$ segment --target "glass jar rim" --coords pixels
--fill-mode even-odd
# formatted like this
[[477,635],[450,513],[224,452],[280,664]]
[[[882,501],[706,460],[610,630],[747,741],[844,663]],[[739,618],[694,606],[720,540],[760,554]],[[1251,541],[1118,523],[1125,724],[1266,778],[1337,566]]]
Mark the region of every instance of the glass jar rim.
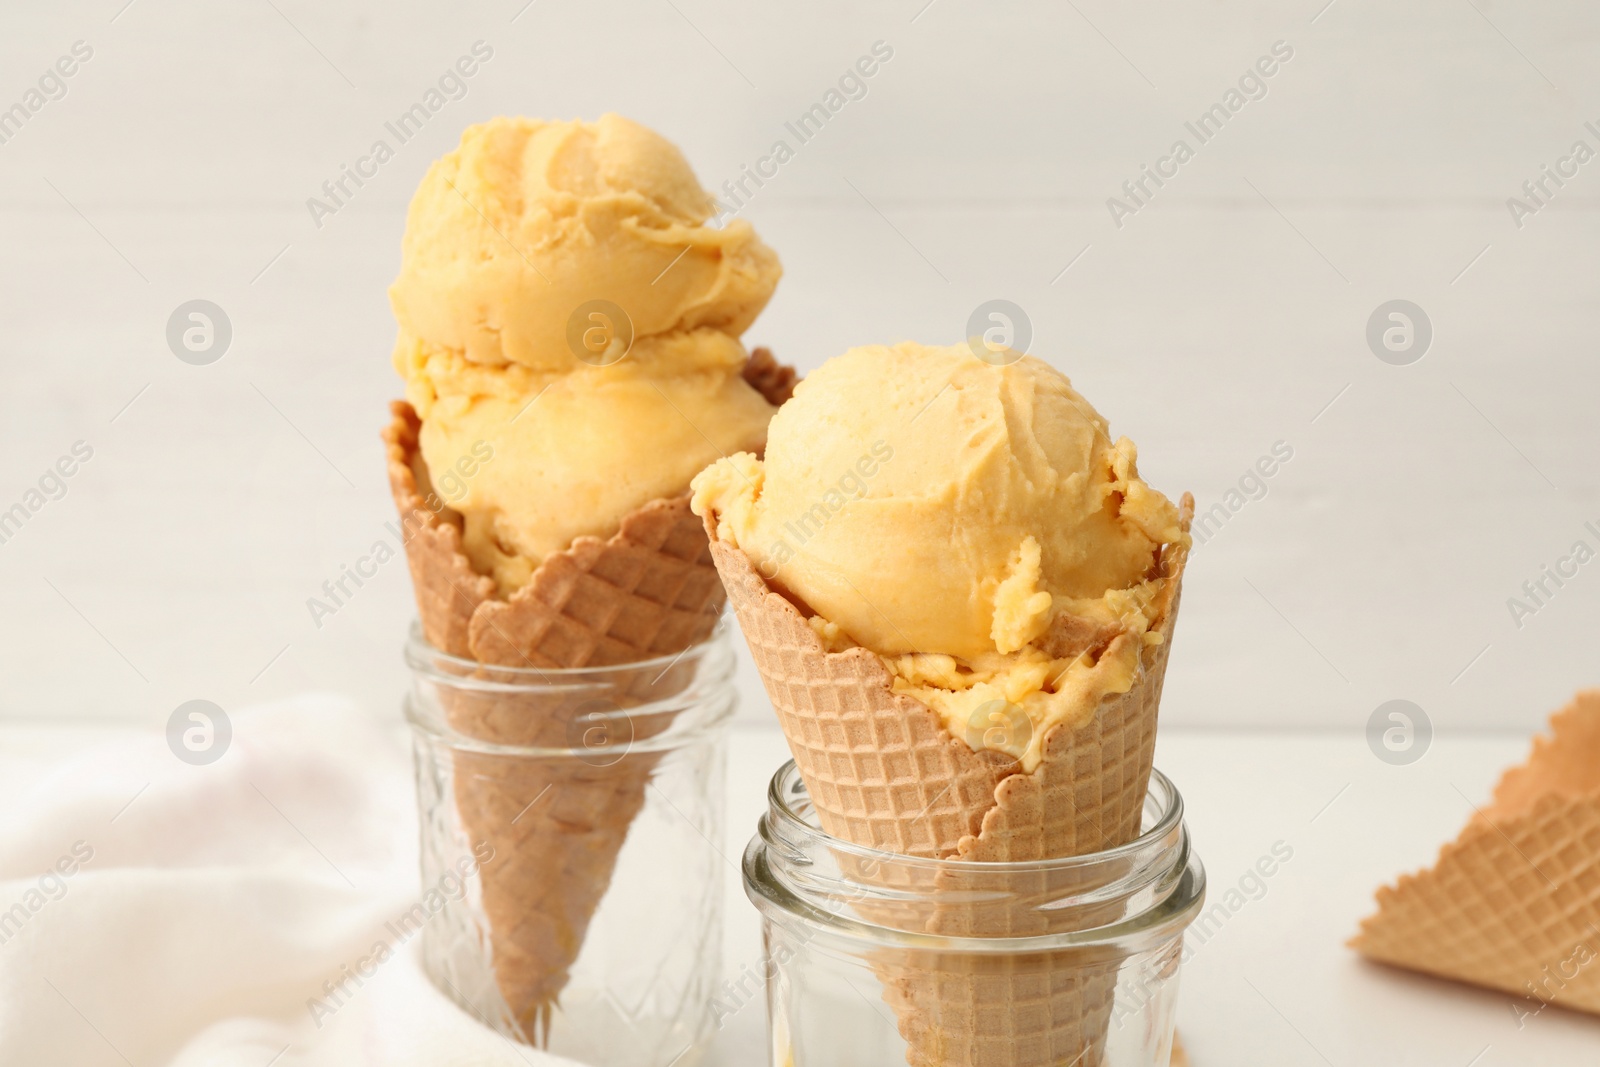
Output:
[[[789,916],[822,928],[845,939],[926,951],[1015,954],[1097,946],[1134,937],[1160,936],[1185,927],[1197,916],[1204,902],[1206,877],[1184,823],[1182,796],[1164,774],[1152,768],[1147,798],[1157,800],[1160,809],[1154,824],[1131,842],[1098,852],[1046,860],[994,862],[913,857],[862,846],[831,836],[793,809],[785,794],[798,795],[805,786],[792,759],[779,769],[769,785],[769,811],[745,851],[742,868],[747,896],[769,917]],[[1161,862],[1145,865],[1149,875],[1136,889],[1164,879],[1167,890],[1152,906],[1101,926],[1026,936],[965,936],[904,930],[831,911],[807,898],[773,870],[772,853],[786,847],[771,831],[768,820],[774,818],[785,829],[832,853],[930,875],[948,872],[966,876],[1031,876],[1116,867],[1147,852]]]
[[[708,638],[677,653],[604,666],[564,668],[519,667],[481,662],[472,658],[457,656],[433,646],[425,636],[420,620],[412,620],[403,649],[404,660],[413,671],[463,687],[492,691],[534,687],[547,691],[575,690],[606,684],[606,679],[625,673],[659,667],[664,671],[680,662],[697,660],[716,654],[724,645],[729,626],[728,615],[722,614]],[[472,676],[483,669],[521,681],[498,682]],[[441,672],[433,664],[442,664],[460,668],[460,674]],[[727,671],[733,670],[730,658]]]
[[1102,851],[1052,859],[1021,861],[976,861],[910,856],[860,845],[832,836],[800,815],[783,794],[796,794],[795,784],[804,785],[796,763],[791,758],[776,772],[768,786],[769,814],[775,815],[789,828],[811,837],[826,838],[829,849],[876,863],[888,863],[901,868],[932,871],[949,870],[1001,874],[1022,874],[1087,868],[1135,855],[1183,824],[1184,801],[1169,778],[1155,768],[1151,769],[1147,795],[1152,792],[1162,799],[1162,814],[1153,826],[1131,841]]
[[[614,721],[662,715],[676,716],[666,729],[619,745],[617,760],[630,755],[666,752],[688,747],[726,726],[736,710],[737,696],[730,683],[735,661],[728,638],[729,621],[723,615],[708,638],[677,654],[601,667],[547,669],[503,667],[453,655],[428,643],[418,622],[412,624],[403,652],[414,678],[438,686],[484,694],[512,694],[525,691],[581,697],[587,691],[602,697],[631,672],[644,676],[656,670],[656,681],[679,664],[699,665],[691,684],[665,697],[607,711],[586,713],[588,721],[602,727]],[[489,741],[454,728],[419,695],[416,680],[402,702],[405,716],[413,729],[458,751],[523,758],[603,760],[605,751],[580,744],[565,746],[528,746]],[[484,671],[512,676],[514,683],[481,677]]]

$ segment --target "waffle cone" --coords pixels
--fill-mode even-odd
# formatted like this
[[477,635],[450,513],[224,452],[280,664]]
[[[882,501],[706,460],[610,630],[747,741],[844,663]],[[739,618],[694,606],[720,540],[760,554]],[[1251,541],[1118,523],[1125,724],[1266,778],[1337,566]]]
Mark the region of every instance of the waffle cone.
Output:
[[[401,520],[422,629],[429,643],[444,653],[480,664],[476,675],[495,682],[495,667],[562,669],[609,667],[674,655],[710,638],[726,600],[700,522],[689,511],[687,495],[649,503],[622,519],[618,533],[606,540],[587,536],[541,562],[528,583],[508,598],[499,598],[491,579],[474,571],[462,549],[459,517],[438,501],[418,445],[420,421],[408,403],[395,402],[385,431],[390,485]],[[492,974],[512,1032],[535,1044],[547,1037],[553,1009],[564,987],[660,756],[629,751],[593,759],[534,759],[460,750],[453,753],[455,815],[473,847],[489,846],[494,856],[478,868]],[[457,734],[499,746],[580,749],[595,717],[668,698],[693,681],[693,667],[682,665],[660,672],[622,673],[613,692],[584,691],[582,699],[557,692],[445,689],[440,693],[448,723]],[[745,378],[775,405],[792,393],[795,373],[758,348],[745,369]],[[671,726],[670,719],[624,718],[633,739],[647,738]]]
[[[742,550],[717,540],[710,522],[711,552],[824,831],[855,844],[911,856],[989,862],[1038,860],[1089,853],[1128,842],[1138,836],[1153,755],[1159,702],[1188,550],[1170,545],[1155,566],[1165,580],[1150,613],[1162,642],[1143,646],[1139,673],[1130,692],[1106,698],[1081,725],[1056,725],[1043,739],[1043,759],[1031,773],[1006,753],[973,749],[950,733],[937,712],[892,689],[890,672],[878,655],[862,647],[830,654],[795,605],[769,587]],[[1066,1063],[1091,1067],[1101,1063],[1120,961],[1084,952],[985,960],[970,954],[884,951],[873,959],[888,1004],[894,1009],[911,1067],[1038,1067]],[[913,904],[863,906],[883,913],[867,917],[894,928],[963,936],[1028,936],[1052,932],[1045,912],[1027,906],[979,908],[953,901],[982,891],[983,873],[940,871],[938,891]],[[1184,523],[1192,513],[1192,498],[1184,497]]]
[[1492,805],[1476,813],[1456,840],[1444,846],[1434,866],[1378,890],[1376,913],[1364,920],[1350,946],[1380,962],[1509,993],[1518,998],[1517,1014],[1536,1013],[1547,1003],[1600,1015],[1600,690],[1587,690],[1550,719],[1551,734],[1537,738],[1528,761],[1505,772],[1495,791]]

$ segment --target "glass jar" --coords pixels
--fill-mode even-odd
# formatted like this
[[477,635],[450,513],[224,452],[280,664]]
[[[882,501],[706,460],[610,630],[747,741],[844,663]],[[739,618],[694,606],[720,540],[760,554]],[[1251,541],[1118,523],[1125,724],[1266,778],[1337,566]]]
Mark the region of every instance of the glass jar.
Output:
[[413,731],[421,836],[422,895],[409,914],[391,926],[400,940],[422,933],[424,967],[436,987],[500,1034],[600,1067],[659,1067],[690,1062],[713,1030],[711,999],[719,977],[723,870],[719,849],[724,815],[726,726],[734,710],[733,659],[724,622],[709,640],[678,655],[614,667],[568,670],[498,667],[450,656],[429,645],[415,627],[405,650],[413,681],[404,706]]
[[829,836],[820,827],[797,769],[791,761],[771,781],[768,810],[743,859],[745,889],[763,916],[773,1067],[1168,1067],[1184,930],[1203,906],[1205,874],[1190,845],[1181,798],[1166,776],[1152,772],[1144,808],[1142,836],[1122,847],[1084,856],[1036,862],[984,863],[914,858],[851,844]]

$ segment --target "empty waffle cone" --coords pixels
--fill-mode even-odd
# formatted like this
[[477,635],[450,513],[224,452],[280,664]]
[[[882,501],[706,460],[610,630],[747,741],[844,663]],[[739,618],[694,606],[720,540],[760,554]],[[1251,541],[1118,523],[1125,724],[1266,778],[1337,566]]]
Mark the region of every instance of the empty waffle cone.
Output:
[[[433,648],[478,665],[473,675],[494,682],[497,668],[565,669],[611,667],[677,654],[711,637],[725,600],[701,524],[689,511],[687,495],[648,503],[622,520],[618,533],[605,541],[588,536],[541,562],[527,585],[503,600],[491,579],[474,571],[462,550],[460,520],[435,495],[418,444],[420,421],[408,403],[396,402],[384,433],[392,493],[400,514],[422,629]],[[626,750],[591,760],[518,758],[458,750],[453,757],[456,818],[474,846],[488,844],[494,855],[478,870],[494,980],[514,1033],[535,1044],[546,1038],[553,1013],[660,756]],[[456,733],[496,745],[579,750],[596,717],[668,698],[694,680],[692,665],[620,676],[615,691],[574,696],[554,692],[445,689],[447,723]],[[744,376],[776,406],[792,392],[795,373],[757,348]],[[670,718],[626,718],[632,739],[644,739],[671,726]]]
[[[1188,551],[1176,544],[1165,548],[1151,575],[1165,578],[1150,614],[1161,642],[1143,646],[1139,675],[1129,692],[1106,698],[1083,724],[1055,726],[1043,739],[1043,761],[1030,773],[1005,752],[973,749],[950,733],[937,713],[910,697],[893,692],[889,670],[876,654],[861,647],[831,654],[793,603],[769,587],[742,550],[717,540],[710,520],[711,552],[824,831],[855,844],[912,856],[990,862],[1038,860],[1089,853],[1129,842],[1138,836],[1153,757],[1159,702]],[[875,962],[886,1000],[895,1011],[911,1067],[1095,1067],[1102,1062],[1119,961],[1085,955],[998,959],[885,950]],[[940,903],[908,911],[903,906],[870,918],[895,928],[964,936],[1027,936],[1051,932],[1043,912],[1025,907],[981,910],[959,903]],[[951,897],[965,895],[983,875],[941,871]],[[1192,497],[1182,501],[1185,529],[1192,514]]]
[[1364,920],[1351,946],[1373,960],[1518,996],[1517,1015],[1537,1013],[1547,1003],[1600,1015],[1600,690],[1587,690],[1550,719],[1551,734],[1536,739],[1528,761],[1507,771],[1497,786],[1492,804],[1475,815],[1455,841],[1444,846],[1434,866],[1377,891],[1378,912]]

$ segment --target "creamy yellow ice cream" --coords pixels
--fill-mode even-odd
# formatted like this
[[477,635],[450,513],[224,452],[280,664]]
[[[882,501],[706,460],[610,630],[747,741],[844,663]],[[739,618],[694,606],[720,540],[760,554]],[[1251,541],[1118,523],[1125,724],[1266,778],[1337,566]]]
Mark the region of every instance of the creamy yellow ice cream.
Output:
[[767,303],[782,272],[775,255],[742,219],[711,228],[712,204],[676,147],[658,135],[617,115],[590,123],[501,118],[466,130],[457,149],[433,164],[410,204],[399,276],[389,292],[400,330],[393,359],[422,422],[420,448],[444,503],[464,515],[464,549],[476,568],[494,576],[503,595],[523,586],[542,559],[583,535],[610,536],[625,515],[654,499],[680,495],[695,472],[725,453],[762,448],[773,408],[740,377],[748,355],[738,338]]
[[[1107,423],[1054,368],[1034,358],[979,360],[967,345],[937,348],[908,344],[855,348],[811,373],[772,422],[764,462],[747,453],[719,461],[694,479],[694,510],[715,517],[718,537],[742,549],[772,585],[796,600],[830,649],[863,645],[885,659],[899,688],[941,713],[952,733],[979,747],[1005,748],[1032,769],[1047,728],[1090,711],[1102,695],[1127,691],[1136,676],[1142,642],[1158,640],[1145,613],[1161,582],[1155,568],[1162,544],[1187,540],[1175,506],[1138,477],[1134,443],[1109,437]],[[1004,721],[1014,708],[1027,716],[1024,729]]]

